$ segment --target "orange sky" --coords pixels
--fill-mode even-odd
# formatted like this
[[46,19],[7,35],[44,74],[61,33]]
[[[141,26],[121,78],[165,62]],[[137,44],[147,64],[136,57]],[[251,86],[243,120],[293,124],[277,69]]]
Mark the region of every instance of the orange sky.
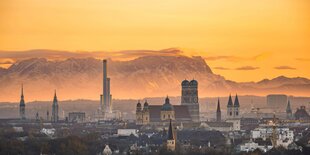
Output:
[[50,49],[76,51],[113,51],[133,49],[151,49],[156,50],[173,47],[181,48],[186,51],[185,55],[199,55],[204,56],[214,72],[222,75],[228,79],[238,81],[256,81],[266,78],[272,78],[279,75],[310,77],[310,0],[194,0],[86,0],[4,0],[0,0],[0,50],[7,50]]

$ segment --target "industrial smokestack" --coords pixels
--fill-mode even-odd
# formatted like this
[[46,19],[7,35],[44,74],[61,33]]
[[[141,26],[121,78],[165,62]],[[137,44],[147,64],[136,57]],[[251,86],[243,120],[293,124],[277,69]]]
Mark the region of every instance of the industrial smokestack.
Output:
[[104,112],[106,112],[106,110],[108,102],[108,96],[107,92],[108,94],[107,87],[107,60],[103,60],[103,108],[101,110]]

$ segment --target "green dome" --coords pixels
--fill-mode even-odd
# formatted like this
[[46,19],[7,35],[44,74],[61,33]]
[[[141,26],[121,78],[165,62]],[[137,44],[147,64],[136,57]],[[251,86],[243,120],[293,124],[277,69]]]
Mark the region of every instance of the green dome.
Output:
[[170,104],[170,101],[168,97],[165,99],[165,103],[163,105],[161,110],[166,111],[172,111],[173,110],[173,106]]

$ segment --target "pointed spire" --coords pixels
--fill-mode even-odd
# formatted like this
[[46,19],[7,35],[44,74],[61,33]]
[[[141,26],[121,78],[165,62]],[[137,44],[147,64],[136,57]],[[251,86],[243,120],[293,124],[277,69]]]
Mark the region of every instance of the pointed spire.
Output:
[[168,132],[167,140],[174,140],[173,131],[171,120],[170,118],[170,122]]
[[25,106],[24,96],[23,89],[23,83],[21,86],[21,93],[20,106]]
[[238,98],[237,93],[235,99],[234,103],[234,107],[239,107],[239,105],[240,107]]
[[23,98],[24,97],[23,92],[23,83],[21,86],[21,97]]
[[217,112],[221,112],[220,105],[220,101],[218,97],[217,111]]
[[57,104],[57,97],[56,90],[55,88],[54,94],[54,98],[53,103],[56,104]]
[[290,100],[288,100],[288,103],[286,109],[286,113],[292,113],[291,107],[290,104]]
[[228,107],[232,107],[233,105],[231,94],[229,96],[229,100],[227,106]]

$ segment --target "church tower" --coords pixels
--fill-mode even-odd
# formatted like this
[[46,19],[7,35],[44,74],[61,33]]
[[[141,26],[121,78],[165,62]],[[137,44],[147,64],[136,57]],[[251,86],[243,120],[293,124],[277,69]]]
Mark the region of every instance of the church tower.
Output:
[[172,126],[171,120],[170,118],[169,130],[168,128],[167,143],[167,150],[171,151],[175,151],[175,144],[176,146],[175,141],[174,134]]
[[142,106],[140,102],[140,100],[139,100],[136,106],[136,124],[138,125],[142,125],[143,123],[143,115]]
[[227,118],[233,118],[233,104],[231,95],[230,94],[227,106]]
[[150,116],[149,111],[149,103],[148,105],[147,101],[145,101],[143,109],[143,116],[142,114],[143,121],[142,119],[143,123],[142,124],[144,125],[149,124],[149,120]]
[[22,84],[21,92],[20,107],[20,119],[25,120],[26,118],[25,111],[25,107],[26,105],[25,104],[23,90],[23,86]]
[[233,107],[234,115],[233,113],[234,118],[238,118],[239,116],[239,108],[240,106],[237,94],[236,95],[234,103],[234,109]]
[[217,122],[221,122],[221,115],[220,102],[218,98],[217,110],[216,113],[216,120]]
[[288,100],[288,103],[286,109],[287,119],[292,119],[292,115],[293,117],[290,103],[290,100]]
[[52,122],[56,123],[56,121],[57,123],[59,119],[58,112],[58,102],[56,93],[56,89],[55,92],[53,101],[52,110]]
[[187,106],[193,122],[199,122],[199,109],[198,92],[198,82],[195,80],[187,81],[189,80],[183,80],[181,84],[182,88],[181,95],[181,105],[185,105]]

